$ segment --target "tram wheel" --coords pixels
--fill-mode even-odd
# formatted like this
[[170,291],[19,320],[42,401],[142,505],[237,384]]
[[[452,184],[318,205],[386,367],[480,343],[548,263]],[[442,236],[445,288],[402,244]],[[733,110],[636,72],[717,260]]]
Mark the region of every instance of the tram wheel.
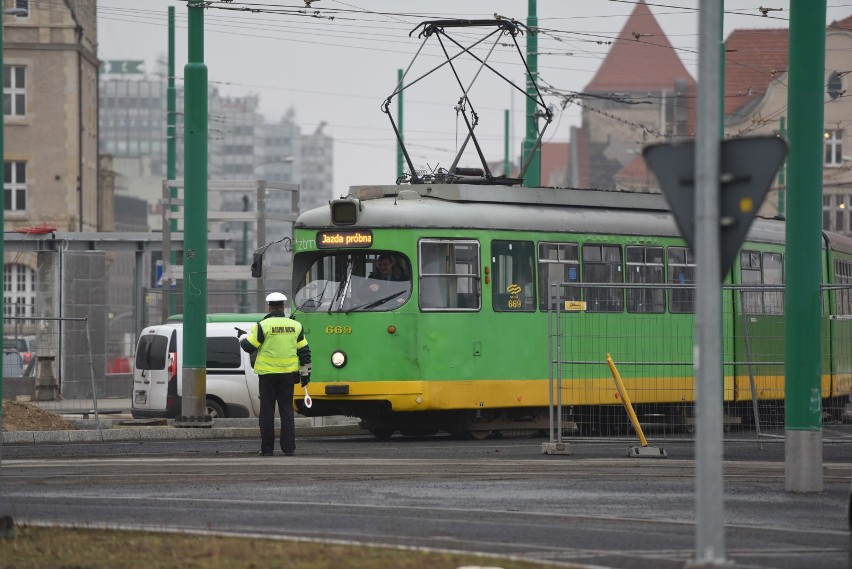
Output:
[[386,427],[375,427],[368,430],[376,439],[384,441],[390,440],[394,433],[395,433],[395,429]]
[[470,430],[466,433],[471,439],[476,440],[483,440],[487,438],[492,434],[492,430]]

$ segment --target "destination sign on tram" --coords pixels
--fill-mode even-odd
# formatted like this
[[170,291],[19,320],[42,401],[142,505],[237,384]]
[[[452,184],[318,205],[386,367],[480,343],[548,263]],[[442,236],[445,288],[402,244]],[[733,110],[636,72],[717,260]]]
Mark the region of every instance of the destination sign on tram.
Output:
[[344,248],[348,247],[357,248],[372,247],[372,232],[368,231],[322,231],[317,233],[316,246],[321,249],[326,248]]

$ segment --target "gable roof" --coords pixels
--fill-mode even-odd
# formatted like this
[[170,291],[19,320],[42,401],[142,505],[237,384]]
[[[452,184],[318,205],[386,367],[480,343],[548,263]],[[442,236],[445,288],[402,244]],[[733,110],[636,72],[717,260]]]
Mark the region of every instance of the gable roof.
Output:
[[828,31],[837,30],[845,30],[852,31],[852,15],[842,20],[838,20],[831,23],[828,27]]
[[674,81],[679,79],[686,80],[688,85],[695,84],[694,80],[680,59],[644,0],[639,0],[632,13],[592,80],[585,88],[586,92],[636,91],[659,91],[673,88]]
[[771,81],[787,71],[789,43],[789,29],[742,29],[733,31],[726,40],[725,83],[725,115],[734,115],[753,101],[762,97]]

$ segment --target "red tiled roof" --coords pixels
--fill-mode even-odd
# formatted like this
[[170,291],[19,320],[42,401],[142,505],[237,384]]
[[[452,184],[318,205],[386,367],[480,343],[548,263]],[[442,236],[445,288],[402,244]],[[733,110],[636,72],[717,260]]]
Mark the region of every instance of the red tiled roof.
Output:
[[672,88],[675,80],[682,79],[691,84],[696,83],[678,56],[644,0],[639,0],[632,13],[593,79],[585,88],[585,92],[601,92],[647,90],[658,91]]
[[644,181],[648,179],[650,174],[642,155],[637,155],[634,159],[620,170],[616,175],[616,179],[619,180]]
[[787,71],[789,42],[789,29],[744,29],[732,31],[726,41],[725,82],[725,115],[731,115],[753,100],[762,97],[771,81],[779,75]]
[[833,22],[828,26],[828,31],[841,29],[846,30],[852,31],[852,16],[847,17],[847,18]]

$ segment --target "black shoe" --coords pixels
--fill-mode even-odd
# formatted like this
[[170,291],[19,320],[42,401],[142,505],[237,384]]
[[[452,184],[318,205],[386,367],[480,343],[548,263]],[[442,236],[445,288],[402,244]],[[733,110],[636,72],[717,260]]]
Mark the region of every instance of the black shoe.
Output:
[[295,451],[289,451],[291,452],[284,451],[284,454],[287,456],[293,456],[295,453]]
[[257,453],[258,456],[273,456],[273,451],[266,451],[262,450]]

